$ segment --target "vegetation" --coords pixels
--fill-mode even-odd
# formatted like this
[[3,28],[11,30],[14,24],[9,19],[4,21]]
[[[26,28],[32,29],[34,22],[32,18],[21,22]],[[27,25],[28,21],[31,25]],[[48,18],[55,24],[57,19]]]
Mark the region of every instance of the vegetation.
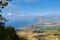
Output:
[[[28,40],[26,38],[20,37],[17,35],[15,29],[11,26],[6,27],[5,24],[8,20],[5,18],[0,14],[0,40]],[[0,0],[0,12],[2,12],[1,8],[2,9],[4,8],[8,5],[8,1],[13,1],[11,0]]]
[[5,8],[8,4],[9,1],[13,1],[11,0],[0,0],[0,12],[2,12],[1,8],[2,9]]
[[6,27],[5,24],[5,23],[7,20],[3,17],[2,16],[1,14],[0,17],[0,40],[28,40],[22,37],[19,37],[16,33],[15,29],[11,26]]
[[29,40],[60,40],[60,31],[58,30],[52,30],[45,32],[41,33],[37,33],[25,32],[18,32],[19,35],[25,37]]
[[[52,26],[54,25],[50,26],[46,26],[42,25],[41,27],[41,25],[37,26],[39,25],[34,25],[32,29],[32,26],[22,28],[19,30],[23,30],[17,33],[17,35],[18,33],[20,37],[21,36],[25,37],[29,40],[60,40],[60,26]],[[28,37],[28,35],[29,35],[29,36]]]

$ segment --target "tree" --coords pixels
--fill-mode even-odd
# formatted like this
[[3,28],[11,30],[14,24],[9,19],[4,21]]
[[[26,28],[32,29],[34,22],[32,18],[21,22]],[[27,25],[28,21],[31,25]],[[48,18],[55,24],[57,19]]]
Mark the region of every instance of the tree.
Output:
[[[2,17],[1,13],[0,15],[0,40],[5,40],[6,35],[5,34],[5,23],[7,20],[3,17]],[[0,11],[1,12],[2,12],[1,8],[2,9],[8,5],[8,1],[7,3],[8,0],[0,0]]]
[[17,37],[17,35],[15,29],[11,26],[7,27],[6,30],[7,40],[18,40]]
[[7,21],[4,17],[3,18],[1,14],[0,17],[0,40],[4,40],[5,38],[5,22]]
[[27,40],[27,39],[23,37],[19,37],[16,33],[15,29],[11,26],[9,26],[8,28],[7,26],[5,33],[6,31],[7,39],[5,40]]
[[11,0],[0,0],[0,12],[2,12],[1,8],[2,9],[5,8],[8,4],[9,1],[13,1]]
[[[11,26],[5,27],[6,20],[7,21],[9,21],[0,14],[0,40],[26,40],[26,38],[23,38],[22,36],[22,38],[17,35],[15,29]],[[8,2],[13,0],[0,0],[0,12],[2,12],[2,9],[6,7],[7,5],[8,7]]]

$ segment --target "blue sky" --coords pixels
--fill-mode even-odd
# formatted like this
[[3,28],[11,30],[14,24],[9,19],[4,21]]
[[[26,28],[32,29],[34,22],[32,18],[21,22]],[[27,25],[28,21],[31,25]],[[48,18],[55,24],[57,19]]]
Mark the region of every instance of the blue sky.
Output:
[[[5,9],[3,9],[3,14],[6,18],[8,18],[9,20],[14,21],[13,23],[18,20],[19,21],[19,20],[22,21],[23,23],[25,23],[24,20],[26,21],[28,20],[28,21],[31,21],[31,22],[34,21],[34,19],[36,16],[56,15],[57,14],[57,15],[60,15],[60,0],[12,0],[12,2],[9,2],[9,5]],[[14,19],[16,20],[14,21]],[[22,20],[23,20],[23,21]],[[11,23],[11,22],[10,23]],[[15,25],[15,24],[14,25]]]
[[12,0],[14,1],[10,2],[8,8],[7,7],[4,11],[4,14],[6,12],[7,13],[14,12],[12,13],[19,12],[23,12],[29,14],[46,14],[44,13],[49,14],[53,14],[51,13],[55,14],[58,13],[59,15],[60,11],[60,0],[43,0],[31,1],[27,0],[29,1],[24,0],[26,1],[22,0],[24,1],[20,0]]
[[27,0],[29,1],[24,0],[26,1],[22,0],[24,1],[20,0],[12,0],[14,1],[10,2],[8,8],[5,8],[3,12],[6,13],[4,12],[9,13],[14,12],[12,13],[18,12],[22,12],[30,14],[46,14],[44,13],[48,14],[52,14],[53,12],[53,14],[58,13],[59,15],[60,11],[60,0],[43,0],[31,1]]

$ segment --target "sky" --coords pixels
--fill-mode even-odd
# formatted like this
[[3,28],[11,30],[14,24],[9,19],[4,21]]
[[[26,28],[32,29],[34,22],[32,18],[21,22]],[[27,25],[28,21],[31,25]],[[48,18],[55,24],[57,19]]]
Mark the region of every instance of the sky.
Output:
[[22,25],[26,26],[32,24],[34,24],[36,22],[35,19],[37,16],[41,16],[54,15],[60,15],[60,0],[11,0],[13,1],[9,2],[9,5],[3,9],[3,16],[5,16],[8,20],[9,18],[9,20],[8,24],[14,26],[18,27],[19,26],[24,26]]

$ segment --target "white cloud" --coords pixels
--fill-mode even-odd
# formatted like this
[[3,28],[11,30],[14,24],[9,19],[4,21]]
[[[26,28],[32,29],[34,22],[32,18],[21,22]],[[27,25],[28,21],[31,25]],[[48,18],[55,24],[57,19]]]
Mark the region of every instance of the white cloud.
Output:
[[32,17],[39,16],[47,16],[49,15],[45,13],[41,13],[31,14],[33,13],[29,14],[31,13],[20,12],[16,12],[12,13],[11,12],[7,13],[8,16],[12,16],[21,17],[29,17],[34,16]]
[[10,16],[13,14],[9,13],[6,15]]
[[7,13],[7,16],[24,16],[23,12],[22,12],[10,13],[11,12]]

